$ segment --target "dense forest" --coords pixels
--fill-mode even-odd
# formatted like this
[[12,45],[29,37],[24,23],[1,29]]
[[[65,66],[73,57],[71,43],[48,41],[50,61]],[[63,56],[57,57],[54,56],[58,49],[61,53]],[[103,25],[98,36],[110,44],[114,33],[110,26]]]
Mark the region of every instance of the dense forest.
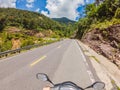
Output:
[[12,8],[0,8],[0,52],[3,51],[13,49],[15,49],[13,44],[16,40],[17,44],[19,42],[20,45],[17,46],[21,47],[29,45],[38,43],[42,43],[44,41],[43,39],[47,37],[52,38],[57,38],[57,39],[65,37],[70,37],[75,32],[76,28],[77,27],[72,24],[66,24],[68,25],[61,23],[57,22],[41,14],[36,12],[32,12],[23,10],[20,10]]
[[120,22],[120,0],[103,0],[103,2],[95,4],[96,3],[86,5],[85,10],[85,15],[86,15],[85,17],[80,19],[79,21],[77,37],[79,38],[83,38],[82,37],[86,32],[94,29],[95,28],[99,28],[101,29],[106,28],[112,25],[119,24]]

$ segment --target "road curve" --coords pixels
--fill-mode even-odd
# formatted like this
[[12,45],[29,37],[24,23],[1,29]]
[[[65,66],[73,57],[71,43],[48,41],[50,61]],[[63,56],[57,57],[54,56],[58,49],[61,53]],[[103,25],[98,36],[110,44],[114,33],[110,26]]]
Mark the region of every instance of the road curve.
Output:
[[[55,83],[66,81],[72,81],[79,85],[83,87],[90,85],[93,81],[92,77],[91,76],[90,70],[88,68],[90,67],[85,63],[87,63],[84,56],[82,51],[77,43],[77,41],[75,40],[68,39],[62,41],[45,46],[28,51],[12,57],[10,57],[0,61],[0,90],[42,90],[43,86],[48,85],[48,83],[43,82],[36,79],[36,73],[38,73],[40,72],[48,74],[48,75],[54,82]],[[93,90],[91,89],[90,89],[88,90]]]

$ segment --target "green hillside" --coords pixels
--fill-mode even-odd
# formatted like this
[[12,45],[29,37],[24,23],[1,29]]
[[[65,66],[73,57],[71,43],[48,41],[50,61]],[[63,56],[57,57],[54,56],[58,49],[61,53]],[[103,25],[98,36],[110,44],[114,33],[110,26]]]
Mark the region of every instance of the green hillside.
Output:
[[[51,38],[57,38],[54,40],[64,37],[69,37],[74,33],[75,27],[73,25],[69,24],[70,25],[60,24],[60,23],[53,20],[39,13],[33,12],[22,10],[11,8],[0,8],[0,51],[10,50],[11,49],[15,49],[21,47],[38,43],[42,43],[45,42]],[[50,38],[49,39],[45,39],[48,38]]]
[[34,12],[27,11],[10,8],[5,9],[7,8],[0,8],[0,29],[2,29],[7,26],[15,26],[24,28],[29,29],[34,29],[39,31],[47,29],[55,30],[58,29],[58,30],[62,28],[61,27],[60,24],[41,14]]

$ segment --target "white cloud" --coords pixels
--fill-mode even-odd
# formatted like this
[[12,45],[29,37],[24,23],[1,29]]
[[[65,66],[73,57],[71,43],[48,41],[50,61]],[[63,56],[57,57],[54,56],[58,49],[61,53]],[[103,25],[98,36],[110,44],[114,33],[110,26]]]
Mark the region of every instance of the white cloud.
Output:
[[86,0],[86,3],[89,3],[90,1],[91,0]]
[[[47,4],[46,7],[49,11],[50,12],[49,17],[54,18],[66,17],[72,20],[75,20],[77,16],[78,18],[79,14],[76,9],[81,5],[85,4],[84,3],[84,0],[47,0]],[[48,15],[48,13],[44,12],[44,13]]]
[[35,1],[33,0],[25,0],[29,3],[33,3]]
[[40,10],[40,8],[38,8],[34,11],[39,12]]
[[27,1],[26,6],[28,8],[32,8],[33,6],[34,0],[25,0]]
[[42,9],[41,14],[42,14],[48,17],[49,17],[48,11],[43,11]]
[[33,6],[33,4],[31,3],[29,4],[28,2],[26,5],[27,8],[32,8]]
[[6,8],[9,7],[15,8],[16,6],[16,0],[0,0],[0,7]]

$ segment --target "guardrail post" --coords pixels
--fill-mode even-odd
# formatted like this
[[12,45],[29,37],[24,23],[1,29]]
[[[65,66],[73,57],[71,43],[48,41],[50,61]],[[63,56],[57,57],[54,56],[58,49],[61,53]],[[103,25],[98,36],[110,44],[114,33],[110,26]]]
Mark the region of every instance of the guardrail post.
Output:
[[18,52],[19,53],[21,53],[20,49]]
[[9,54],[5,54],[6,58],[8,55]]

